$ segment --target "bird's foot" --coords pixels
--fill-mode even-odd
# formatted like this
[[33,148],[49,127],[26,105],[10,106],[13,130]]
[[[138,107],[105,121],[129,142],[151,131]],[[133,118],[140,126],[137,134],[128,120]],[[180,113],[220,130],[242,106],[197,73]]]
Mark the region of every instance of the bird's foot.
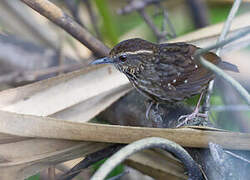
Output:
[[159,107],[159,103],[154,101],[150,101],[150,100],[146,103],[150,103],[149,104],[146,111],[146,119],[148,122],[152,122],[152,127],[163,127],[163,114],[160,109]]
[[149,104],[146,111],[146,120],[149,120],[149,115],[153,105],[156,104],[152,101],[148,100],[147,103],[149,103]]
[[149,116],[152,109],[156,109],[154,110],[159,111],[159,103],[156,102],[151,100],[147,100],[146,103],[146,104],[150,104],[148,106],[146,105],[147,106],[146,115],[146,120],[149,120],[150,119]]
[[[199,117],[201,118],[205,118],[206,120],[208,119],[208,115],[207,114],[199,113],[198,110],[196,110],[192,113],[187,115],[183,115],[179,117],[177,126],[176,126],[177,128],[187,124],[187,122],[195,119]],[[181,122],[180,122],[183,118],[184,120]]]

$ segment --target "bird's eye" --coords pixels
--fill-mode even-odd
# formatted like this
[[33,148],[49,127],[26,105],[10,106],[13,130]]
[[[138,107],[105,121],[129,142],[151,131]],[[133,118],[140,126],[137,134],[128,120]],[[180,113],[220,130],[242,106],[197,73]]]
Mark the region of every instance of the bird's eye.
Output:
[[127,60],[127,56],[125,55],[120,55],[119,58],[120,61],[125,62]]

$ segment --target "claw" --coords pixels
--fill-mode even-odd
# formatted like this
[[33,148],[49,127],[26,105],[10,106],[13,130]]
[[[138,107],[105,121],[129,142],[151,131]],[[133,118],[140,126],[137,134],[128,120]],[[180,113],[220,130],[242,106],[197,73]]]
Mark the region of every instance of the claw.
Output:
[[193,113],[192,113],[188,115],[183,115],[178,118],[178,123],[181,119],[185,118],[185,120],[184,121],[180,123],[176,126],[177,128],[182,126],[186,124],[187,124],[187,122],[197,117],[202,117],[207,119],[208,117],[208,115],[206,114],[199,113],[199,108],[200,104],[203,94],[203,92],[202,92],[199,99],[196,107]]
[[199,117],[206,118],[207,120],[208,116],[207,114],[200,113],[197,111],[195,111],[191,114],[187,115],[183,115],[179,117],[178,122],[182,119],[185,118],[185,120],[180,123],[176,126],[177,128],[182,126],[186,124],[187,124],[187,122],[197,117]]
[[146,120],[149,120],[149,114],[152,107],[154,103],[152,100],[147,108],[146,115]]

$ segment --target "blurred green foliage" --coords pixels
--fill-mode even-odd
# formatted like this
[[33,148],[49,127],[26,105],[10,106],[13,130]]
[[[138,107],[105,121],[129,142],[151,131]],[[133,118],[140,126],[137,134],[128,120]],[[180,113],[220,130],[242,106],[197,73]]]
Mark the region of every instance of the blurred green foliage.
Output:
[[116,20],[116,22],[120,22],[118,28],[118,35],[121,36],[128,32],[128,31],[137,27],[138,26],[139,26],[144,23],[144,22],[137,12],[135,12],[125,15],[121,15],[115,16]]
[[30,177],[25,180],[39,180],[40,179],[40,175],[38,174],[35,175]]
[[214,6],[210,6],[209,9],[210,20],[211,24],[213,24],[225,21],[231,8],[231,5],[229,4],[224,4],[226,5]]
[[111,7],[107,2],[103,0],[94,0],[99,13],[100,17],[102,20],[102,24],[101,28],[102,36],[106,42],[107,40],[109,44],[113,45],[118,43],[118,39],[117,28],[118,23],[116,22],[115,21],[114,14],[113,16],[110,9]]

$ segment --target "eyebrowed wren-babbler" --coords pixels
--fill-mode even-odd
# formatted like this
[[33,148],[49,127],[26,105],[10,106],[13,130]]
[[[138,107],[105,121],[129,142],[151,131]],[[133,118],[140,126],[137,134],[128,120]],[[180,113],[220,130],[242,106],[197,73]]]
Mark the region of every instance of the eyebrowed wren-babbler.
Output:
[[[200,94],[205,91],[209,83],[215,76],[212,71],[209,70],[202,66],[195,58],[195,51],[200,48],[193,45],[181,42],[179,43],[175,43],[155,44],[138,38],[123,41],[118,44],[110,51],[109,56],[94,61],[90,64],[113,64],[121,72],[125,74],[133,86],[143,95],[150,99],[152,102],[147,111],[146,116],[148,119],[148,114],[153,103],[157,104],[167,102],[174,102],[181,101],[194,95]],[[207,60],[223,69],[234,71],[238,71],[236,66],[226,62],[221,61],[220,57],[210,51],[202,55]],[[200,100],[195,110],[191,115],[185,116],[186,117],[185,121],[200,114],[198,111]],[[200,98],[201,100],[202,94]]]

